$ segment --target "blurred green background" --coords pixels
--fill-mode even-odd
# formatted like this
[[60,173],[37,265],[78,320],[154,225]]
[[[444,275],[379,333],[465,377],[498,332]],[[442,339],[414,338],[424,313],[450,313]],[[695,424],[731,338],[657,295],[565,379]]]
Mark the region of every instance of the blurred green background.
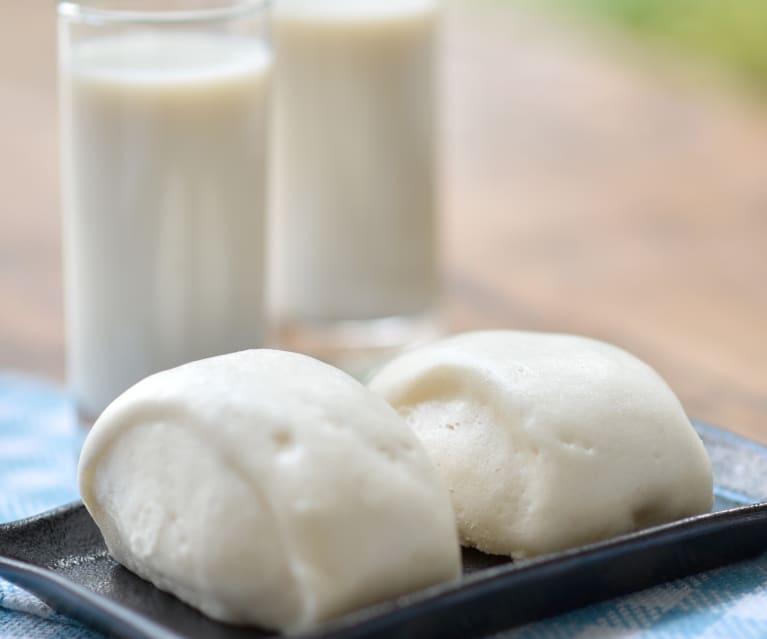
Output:
[[642,38],[723,64],[747,76],[763,88],[767,88],[767,0],[545,0],[545,4],[557,9],[617,25]]

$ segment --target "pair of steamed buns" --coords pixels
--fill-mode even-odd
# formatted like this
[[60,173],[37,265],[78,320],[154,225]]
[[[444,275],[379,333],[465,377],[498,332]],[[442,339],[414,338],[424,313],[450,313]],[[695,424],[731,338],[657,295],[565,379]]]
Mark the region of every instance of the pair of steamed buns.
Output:
[[246,351],[191,363],[144,379],[113,402],[96,422],[84,446],[79,469],[81,495],[115,559],[140,576],[221,621],[298,631],[341,614],[461,576],[460,542],[486,552],[521,558],[556,551],[709,510],[712,505],[712,475],[707,454],[675,395],[651,368],[614,346],[580,337],[490,330],[455,336],[400,356],[383,368],[365,387],[341,371],[301,354],[267,350]]

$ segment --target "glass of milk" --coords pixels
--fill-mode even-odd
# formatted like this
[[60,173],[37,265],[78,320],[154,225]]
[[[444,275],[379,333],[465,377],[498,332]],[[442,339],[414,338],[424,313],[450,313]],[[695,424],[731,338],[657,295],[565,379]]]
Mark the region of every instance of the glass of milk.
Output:
[[265,182],[272,57],[269,39],[269,6],[265,0],[86,0],[59,2],[59,72],[61,120],[66,314],[69,380],[83,415],[96,416],[116,396],[146,375],[196,359],[260,345],[264,339],[263,307]]
[[435,88],[439,9],[437,0],[279,0],[275,5],[273,30],[277,68],[273,125],[273,150],[270,296],[284,346],[309,352],[351,369],[365,361],[354,356],[394,348],[436,333],[439,296],[435,144],[437,121]]

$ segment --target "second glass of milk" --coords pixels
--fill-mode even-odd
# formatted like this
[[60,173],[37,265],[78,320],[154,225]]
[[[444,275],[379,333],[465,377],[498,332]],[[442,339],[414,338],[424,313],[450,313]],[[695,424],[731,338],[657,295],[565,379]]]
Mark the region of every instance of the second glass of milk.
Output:
[[260,345],[263,339],[264,221],[268,114],[272,57],[268,39],[268,6],[264,0],[87,0],[59,3],[59,61],[64,219],[65,290],[69,379],[82,413],[95,416],[120,393],[148,374],[200,358]]
[[274,37],[277,63],[272,185],[271,297],[284,346],[312,353],[358,372],[368,353],[394,348],[436,333],[439,293],[437,259],[435,136],[436,132],[435,83],[439,9],[437,0],[279,0],[274,7]]

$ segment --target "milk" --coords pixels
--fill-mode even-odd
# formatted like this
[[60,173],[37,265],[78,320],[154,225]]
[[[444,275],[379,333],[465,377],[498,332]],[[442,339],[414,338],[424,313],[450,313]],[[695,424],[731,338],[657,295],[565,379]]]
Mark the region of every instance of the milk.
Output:
[[159,34],[139,31],[124,35],[105,36],[74,46],[61,67],[66,297],[70,382],[84,412],[96,415],[118,394],[147,374],[192,360],[261,344],[264,333],[262,301],[266,143],[271,57],[264,44],[236,37],[179,31]]
[[435,140],[435,48],[437,9],[434,0],[283,0],[277,3],[273,34],[277,53],[277,77],[274,122],[272,294],[278,315],[289,320],[327,322],[413,315],[433,310],[438,295],[434,144]]

